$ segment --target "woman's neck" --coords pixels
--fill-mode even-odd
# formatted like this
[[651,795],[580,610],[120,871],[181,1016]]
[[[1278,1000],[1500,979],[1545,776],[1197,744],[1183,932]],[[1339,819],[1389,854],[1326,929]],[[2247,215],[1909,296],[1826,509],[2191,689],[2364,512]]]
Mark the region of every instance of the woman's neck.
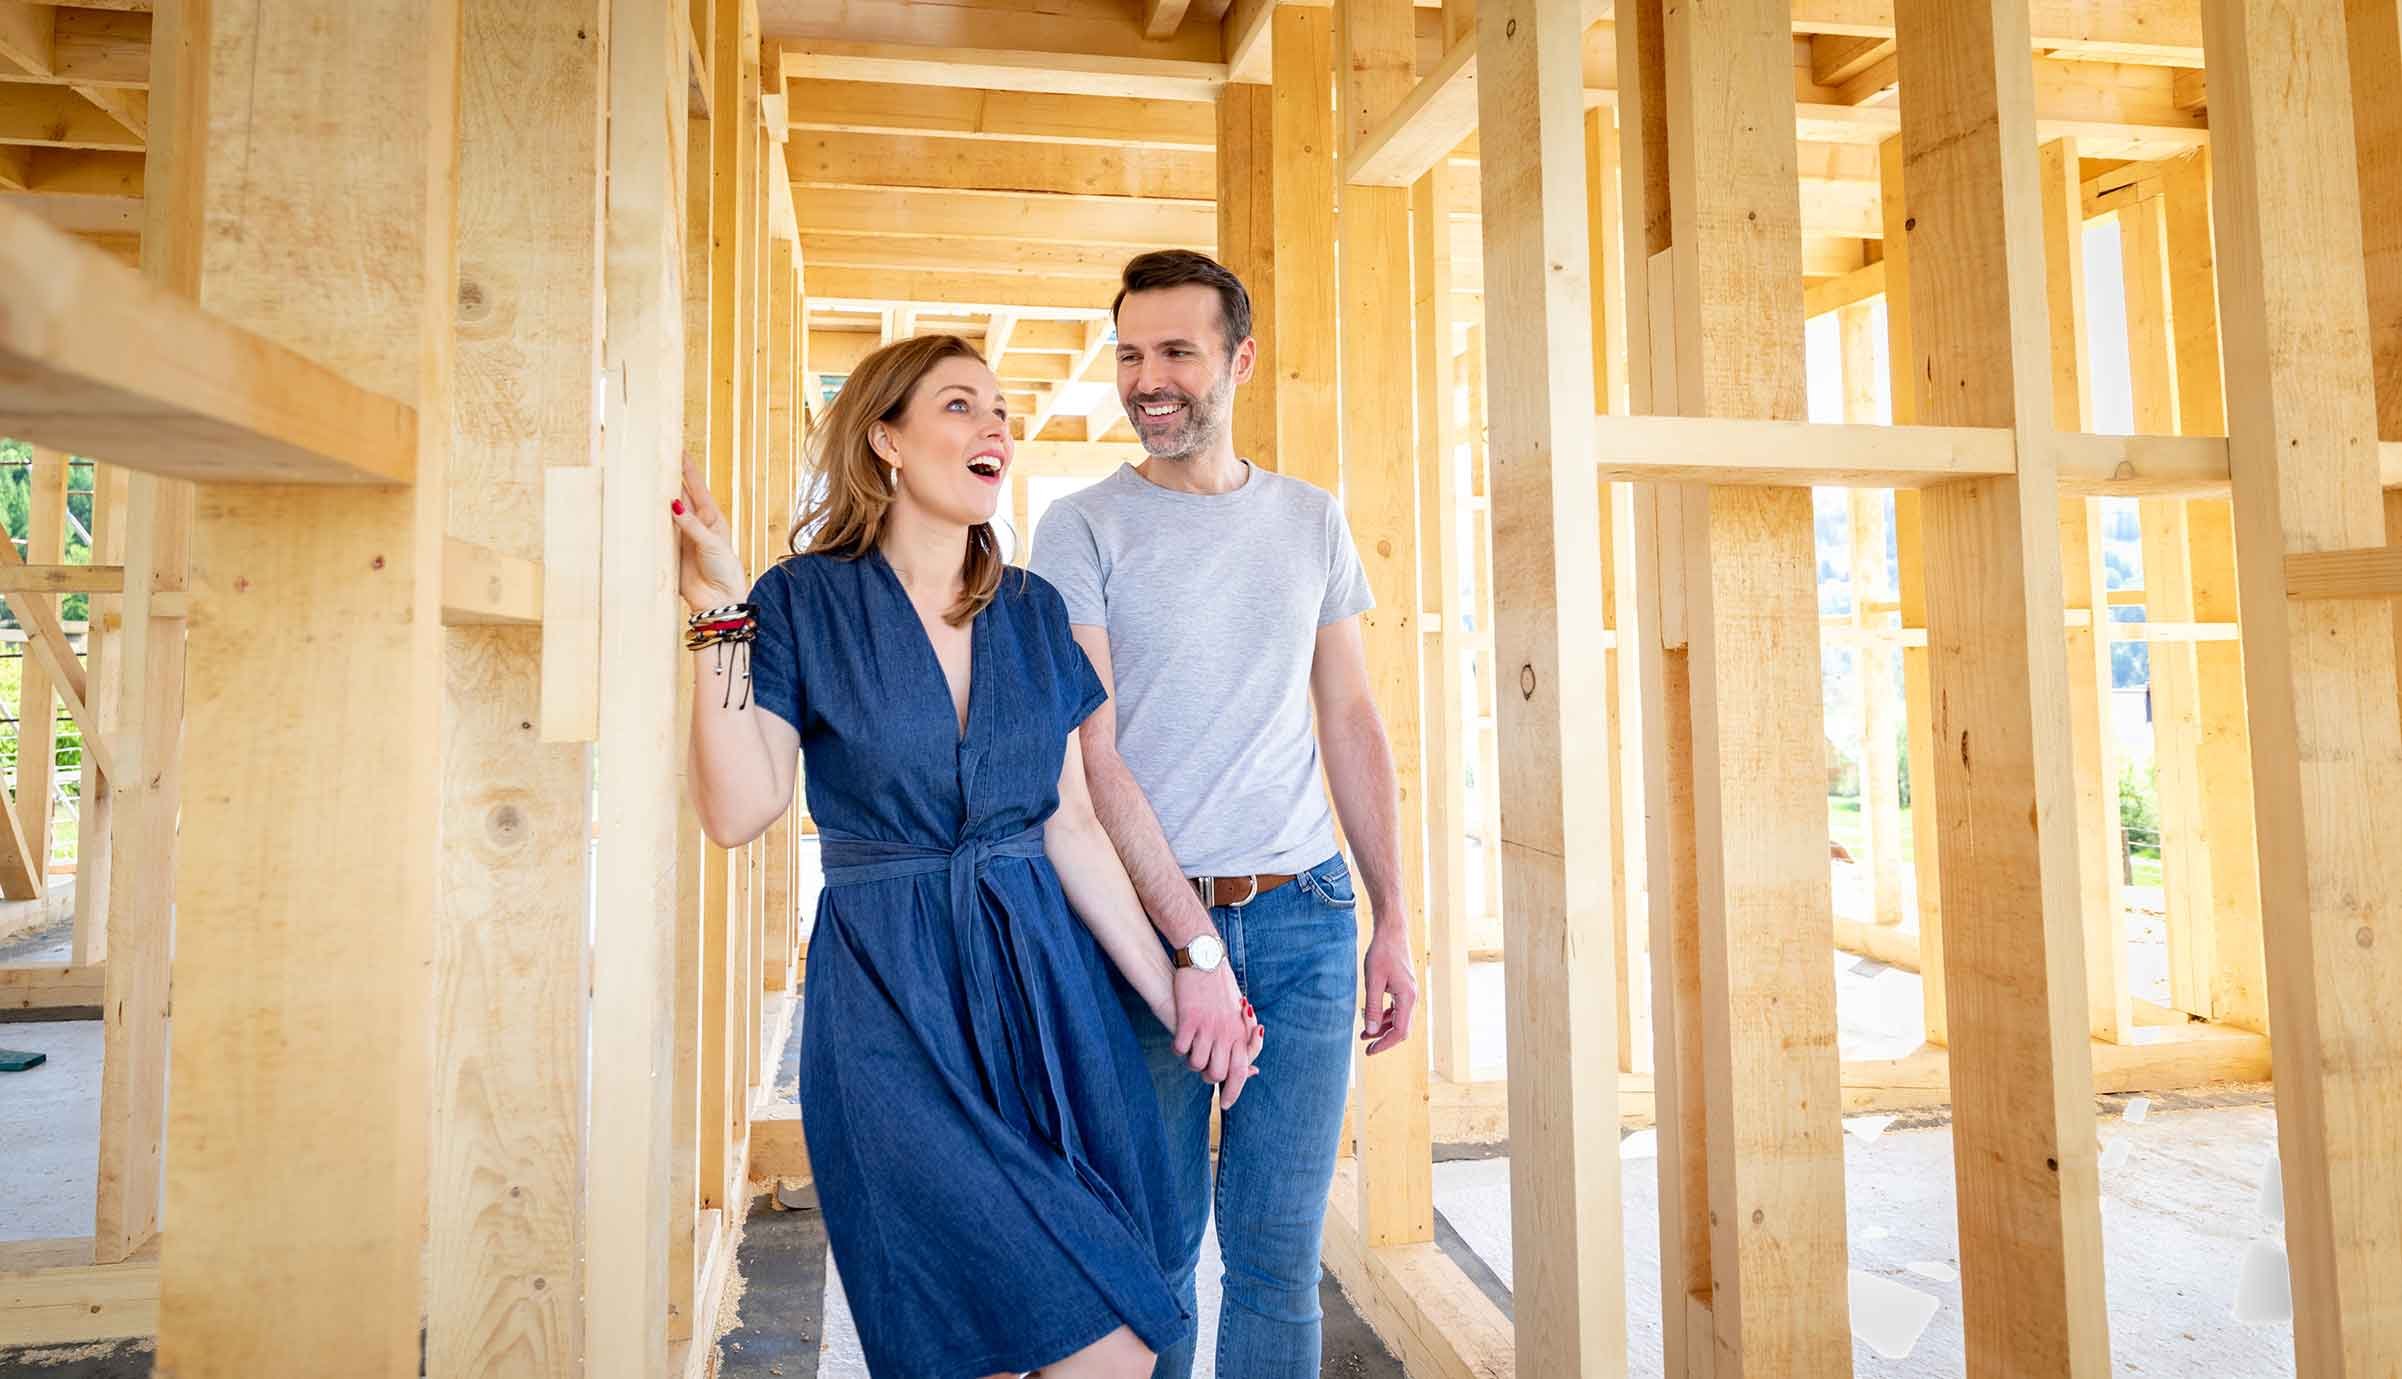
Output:
[[968,548],[968,527],[934,518],[903,501],[891,507],[877,545],[911,597],[936,605],[947,605],[959,591]]

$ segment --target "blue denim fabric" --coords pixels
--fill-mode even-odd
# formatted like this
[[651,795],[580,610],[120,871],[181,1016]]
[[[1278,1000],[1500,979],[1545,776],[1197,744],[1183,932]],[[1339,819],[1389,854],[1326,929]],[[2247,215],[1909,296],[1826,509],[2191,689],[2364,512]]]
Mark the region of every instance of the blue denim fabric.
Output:
[[[1224,1267],[1216,1371],[1220,1379],[1316,1379],[1321,1367],[1320,1255],[1322,1230],[1347,1096],[1358,1003],[1357,901],[1347,864],[1338,854],[1247,906],[1214,908],[1210,916],[1223,935],[1236,978],[1268,1033],[1255,1078],[1224,1117],[1213,1178],[1208,1129],[1215,1092],[1174,1051],[1172,1034],[1145,1018],[1135,1022],[1166,1126],[1169,1180],[1178,1217],[1171,1279],[1187,1314],[1195,1309],[1194,1269],[1213,1205]],[[1153,1379],[1189,1379],[1197,1343],[1190,1339],[1160,1351]],[[1120,999],[1139,1017],[1140,1001],[1120,982]]]

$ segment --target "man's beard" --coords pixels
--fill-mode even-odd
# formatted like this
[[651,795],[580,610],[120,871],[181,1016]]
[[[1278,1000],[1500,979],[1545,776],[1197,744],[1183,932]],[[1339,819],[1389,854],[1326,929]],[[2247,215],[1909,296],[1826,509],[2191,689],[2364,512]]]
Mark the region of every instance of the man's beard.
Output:
[[[1182,395],[1154,396],[1131,403],[1127,409],[1137,435],[1150,457],[1175,461],[1188,460],[1212,447],[1226,429],[1232,388],[1230,373],[1221,376],[1203,398],[1197,400]],[[1168,401],[1184,402],[1184,410],[1173,428],[1147,433],[1138,420],[1142,405]]]

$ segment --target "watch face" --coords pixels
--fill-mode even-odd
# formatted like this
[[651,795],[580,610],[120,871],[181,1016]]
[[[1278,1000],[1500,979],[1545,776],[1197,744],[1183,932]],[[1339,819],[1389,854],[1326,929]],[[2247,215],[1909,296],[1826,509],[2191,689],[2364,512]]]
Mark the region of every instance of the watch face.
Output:
[[1206,971],[1217,969],[1224,955],[1223,941],[1212,935],[1203,935],[1194,939],[1186,948],[1193,967]]

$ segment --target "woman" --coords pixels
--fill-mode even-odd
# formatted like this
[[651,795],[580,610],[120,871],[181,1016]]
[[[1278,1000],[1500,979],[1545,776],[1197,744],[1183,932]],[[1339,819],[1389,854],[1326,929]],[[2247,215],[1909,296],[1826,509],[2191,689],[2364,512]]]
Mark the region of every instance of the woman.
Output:
[[800,1098],[829,1237],[872,1373],[897,1379],[1003,1379],[1033,1370],[1050,1379],[1137,1379],[1193,1326],[1159,1267],[1174,1232],[1156,1101],[1100,953],[1105,951],[1163,1022],[1174,1025],[1169,964],[1088,798],[1075,729],[1106,697],[1049,584],[1002,563],[991,523],[1013,453],[1004,400],[991,370],[964,340],[927,335],[879,350],[854,370],[811,441],[811,502],[792,532],[793,551],[749,588],[703,478],[689,467],[675,512],[698,658],[692,744],[694,801],[708,837],[730,848],[757,836],[791,804],[796,752],[806,752],[808,804],[820,831],[825,878],[808,964]]

